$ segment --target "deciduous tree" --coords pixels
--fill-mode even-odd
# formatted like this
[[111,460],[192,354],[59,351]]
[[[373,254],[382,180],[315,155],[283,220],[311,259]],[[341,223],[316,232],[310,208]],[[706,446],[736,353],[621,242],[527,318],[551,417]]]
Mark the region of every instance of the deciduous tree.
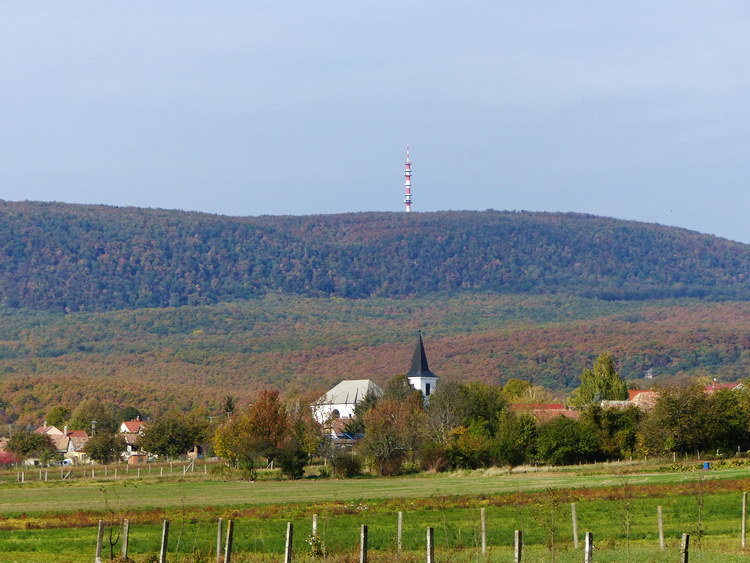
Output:
[[127,446],[126,442],[123,436],[119,432],[111,433],[99,432],[88,440],[84,446],[84,450],[90,458],[99,463],[103,464],[107,464],[117,460],[122,452],[124,452]]
[[617,371],[611,353],[604,353],[596,359],[592,369],[586,369],[580,374],[581,384],[570,396],[570,405],[581,408],[603,400],[625,400],[628,396],[627,387]]

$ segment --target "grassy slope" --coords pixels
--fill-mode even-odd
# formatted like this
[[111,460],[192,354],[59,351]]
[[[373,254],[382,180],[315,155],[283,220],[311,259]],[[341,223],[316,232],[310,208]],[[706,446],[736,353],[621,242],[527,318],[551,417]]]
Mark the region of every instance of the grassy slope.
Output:
[[53,404],[73,405],[93,395],[125,405],[136,405],[152,414],[167,403],[187,407],[197,404],[215,404],[228,392],[244,400],[260,387],[273,384],[287,391],[316,394],[343,378],[368,377],[381,382],[409,367],[415,328],[423,327],[432,369],[443,377],[499,382],[516,376],[558,389],[577,386],[579,372],[598,354],[609,349],[618,358],[625,378],[639,377],[650,367],[658,374],[676,373],[709,374],[732,380],[744,376],[750,366],[750,303],[712,303],[693,300],[614,302],[563,296],[501,296],[489,294],[466,294],[458,296],[433,296],[404,300],[379,299],[355,300],[269,296],[262,299],[209,306],[61,315],[23,311],[0,311],[0,395],[6,403],[6,414],[36,423]]

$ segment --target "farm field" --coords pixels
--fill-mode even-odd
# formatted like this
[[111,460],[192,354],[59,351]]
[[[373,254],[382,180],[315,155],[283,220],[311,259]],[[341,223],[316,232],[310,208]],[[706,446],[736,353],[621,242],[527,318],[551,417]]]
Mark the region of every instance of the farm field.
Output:
[[[131,478],[117,481],[102,478],[88,481],[81,480],[68,483],[29,482],[23,485],[6,485],[0,488],[0,514],[6,514],[104,510],[104,494],[142,510],[183,506],[245,506],[282,503],[306,503],[372,499],[417,498],[463,495],[493,495],[553,488],[610,487],[621,485],[623,480],[622,469],[637,470],[637,466],[619,466],[619,473],[596,472],[593,466],[583,466],[576,470],[557,470],[508,473],[498,469],[384,478],[330,479],[306,479],[298,481],[226,481],[200,475],[176,479],[145,478],[140,480]],[[628,473],[627,480],[630,485],[689,483],[696,480],[696,472],[676,471],[656,471],[640,473]],[[750,478],[750,466],[700,473],[708,480],[717,480]],[[606,471],[600,464],[598,471]]]
[[[214,550],[218,517],[235,520],[235,561],[279,561],[283,552],[286,522],[295,524],[295,561],[307,561],[312,514],[318,514],[318,534],[327,548],[332,562],[355,561],[360,525],[369,525],[370,561],[424,561],[425,528],[434,527],[438,561],[511,561],[514,529],[524,530],[525,561],[581,561],[582,552],[573,550],[570,502],[577,502],[579,536],[593,531],[597,550],[595,561],[677,561],[681,533],[692,534],[691,561],[741,561],[747,557],[740,548],[741,492],[750,488],[750,469],[738,468],[707,472],[666,470],[643,473],[623,473],[636,467],[585,467],[564,470],[517,474],[482,471],[449,474],[343,480],[228,482],[198,476],[171,481],[158,479],[11,485],[0,486],[0,553],[3,561],[79,562],[93,559],[97,519],[104,519],[116,534],[122,517],[131,520],[130,557],[137,562],[152,561],[158,550],[162,518],[170,519],[169,561],[207,561]],[[481,556],[479,545],[479,510],[487,509],[489,557]],[[404,551],[399,559],[395,550],[396,514],[404,511]],[[659,550],[656,520],[656,505],[662,505],[667,549]],[[554,537],[554,559],[550,549]]]
[[[490,561],[510,561],[513,529],[524,529],[527,561],[552,561],[552,555],[547,546],[554,532],[556,561],[582,560],[580,551],[573,551],[569,505],[553,492],[538,495],[530,504],[494,506],[482,499],[473,499],[474,506],[461,506],[457,499],[446,499],[423,508],[418,500],[404,501],[398,505],[361,502],[344,503],[323,512],[326,507],[311,506],[307,514],[298,506],[285,513],[283,509],[257,516],[234,515],[232,508],[221,511],[224,517],[235,517],[235,561],[278,561],[283,553],[286,521],[292,522],[296,529],[294,548],[299,560],[306,560],[312,510],[321,510],[317,533],[331,553],[331,561],[355,561],[360,525],[368,524],[371,560],[395,560],[396,509],[404,510],[404,561],[422,561],[427,526],[434,527],[439,560],[484,561],[479,552],[479,508],[486,505]],[[739,561],[743,556],[739,549],[740,493],[705,494],[701,503],[695,494],[651,498],[578,500],[577,507],[579,532],[592,531],[596,540],[598,561],[677,561],[679,537],[687,530],[697,539],[702,533],[703,542],[693,541],[693,561]],[[89,561],[93,555],[96,533],[95,525],[78,528],[68,528],[3,531],[0,535],[0,553],[5,554],[3,561]],[[195,513],[176,510],[170,512],[170,560],[200,561],[212,551],[215,544],[215,519],[204,520],[192,517]],[[129,554],[136,561],[149,561],[158,550],[161,528],[159,523],[132,525]],[[656,518],[656,505],[663,505],[667,550],[659,551]],[[627,516],[630,522],[629,542],[624,527]],[[111,515],[117,532],[120,514]]]

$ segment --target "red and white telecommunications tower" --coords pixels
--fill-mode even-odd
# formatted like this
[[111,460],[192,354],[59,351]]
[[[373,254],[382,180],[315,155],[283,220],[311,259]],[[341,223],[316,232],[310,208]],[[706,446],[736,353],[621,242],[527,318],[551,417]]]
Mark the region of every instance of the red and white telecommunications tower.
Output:
[[406,150],[406,158],[404,175],[405,177],[405,200],[404,200],[406,212],[411,212],[412,197],[411,192],[411,167],[410,154],[408,144]]

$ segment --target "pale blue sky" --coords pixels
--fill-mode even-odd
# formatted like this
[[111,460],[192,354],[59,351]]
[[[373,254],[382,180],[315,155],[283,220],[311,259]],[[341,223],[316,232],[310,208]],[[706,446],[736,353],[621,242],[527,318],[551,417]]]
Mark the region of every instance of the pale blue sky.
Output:
[[750,242],[750,136],[750,6],[746,2],[430,1],[327,2],[183,2],[4,2],[0,6],[0,199],[31,199],[199,210],[234,215],[329,213],[403,209],[403,153],[406,142],[413,146],[414,210],[473,209],[516,209],[584,212],[675,225]]

